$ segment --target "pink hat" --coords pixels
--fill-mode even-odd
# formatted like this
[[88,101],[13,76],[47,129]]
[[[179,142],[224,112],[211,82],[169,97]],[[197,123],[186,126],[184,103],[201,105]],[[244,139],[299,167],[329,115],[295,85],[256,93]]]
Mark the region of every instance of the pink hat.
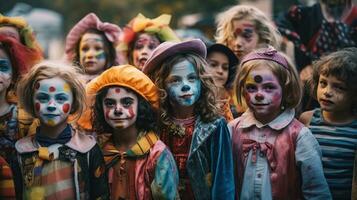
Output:
[[288,70],[289,70],[288,66],[288,62],[285,57],[274,48],[275,47],[269,46],[270,47],[266,48],[259,49],[250,53],[243,57],[243,59],[241,62],[241,66],[242,66],[247,62],[253,60],[270,60],[275,62],[283,67]]
[[106,22],[103,23],[94,13],[90,13],[83,18],[71,29],[66,38],[65,52],[68,60],[72,61],[74,57],[77,42],[87,30],[93,28],[103,32],[109,41],[116,44],[119,40],[119,36],[121,31],[120,27],[114,24]]
[[205,44],[200,40],[198,39],[193,39],[188,41],[180,42],[165,42],[159,45],[152,53],[146,62],[142,70],[145,74],[149,74],[153,70],[161,65],[167,58],[177,54],[184,53],[193,53],[198,55],[205,59],[207,53]]

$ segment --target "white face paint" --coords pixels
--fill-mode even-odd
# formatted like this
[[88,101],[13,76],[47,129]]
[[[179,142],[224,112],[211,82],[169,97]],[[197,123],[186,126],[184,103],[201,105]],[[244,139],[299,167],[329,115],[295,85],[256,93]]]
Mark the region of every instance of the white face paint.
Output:
[[248,106],[254,113],[255,117],[261,122],[269,122],[279,115],[281,111],[282,93],[282,88],[277,77],[273,73],[270,69],[264,66],[258,66],[250,71],[245,82],[244,92],[244,96]]
[[169,75],[165,81],[166,85],[166,90],[168,93],[170,100],[174,105],[177,104],[181,106],[192,106],[196,103],[200,96],[201,92],[201,83],[198,75],[194,68],[193,64],[186,60],[184,60],[174,65]]
[[134,125],[136,121],[138,112],[138,99],[136,94],[122,87],[116,86],[118,87],[113,87],[109,88],[107,93],[102,102],[105,120],[112,128],[117,129],[125,129]]
[[35,110],[37,115],[40,119],[40,121],[48,126],[55,126],[59,125],[63,123],[67,123],[67,119],[70,113],[73,100],[73,95],[70,86],[63,79],[55,77],[56,78],[45,79],[37,82],[35,86],[34,102]]
[[4,50],[0,49],[0,92],[2,92],[6,91],[9,86],[10,86],[12,77],[12,67],[11,62],[8,56],[5,52]]

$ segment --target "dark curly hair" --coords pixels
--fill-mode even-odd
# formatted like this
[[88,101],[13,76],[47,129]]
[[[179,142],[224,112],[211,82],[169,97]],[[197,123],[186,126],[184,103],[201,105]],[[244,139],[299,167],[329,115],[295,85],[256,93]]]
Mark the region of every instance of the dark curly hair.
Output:
[[[138,113],[137,118],[135,124],[136,128],[140,131],[152,131],[157,132],[157,113],[152,107],[148,101],[147,101],[140,95],[134,91],[128,88],[124,88],[128,91],[133,93],[137,95],[138,99]],[[105,121],[104,112],[102,102],[105,96],[107,95],[109,88],[114,86],[108,86],[100,90],[95,97],[95,101],[92,114],[91,119],[93,125],[93,129],[97,134],[106,133],[113,133],[114,129]]]
[[107,69],[118,64],[116,61],[116,56],[117,56],[115,47],[113,43],[109,41],[103,32],[92,28],[93,29],[88,29],[77,42],[75,51],[75,55],[72,62],[76,65],[81,66],[80,61],[80,43],[82,38],[84,34],[89,33],[97,34],[101,36],[103,40],[104,46],[105,47],[104,50],[106,56],[106,60],[105,69]]
[[207,62],[201,57],[193,53],[181,53],[168,58],[154,71],[149,74],[149,77],[154,81],[155,85],[159,88],[160,94],[160,112],[163,125],[170,125],[170,120],[169,116],[172,115],[172,108],[169,102],[169,98],[165,89],[166,84],[165,81],[169,75],[174,65],[178,63],[186,60],[194,65],[195,69],[198,73],[201,83],[201,94],[197,102],[195,103],[194,112],[200,116],[203,122],[210,122],[218,117],[218,110],[217,106],[215,102],[216,98],[214,92],[215,87],[212,79],[205,71],[205,67],[207,67]]

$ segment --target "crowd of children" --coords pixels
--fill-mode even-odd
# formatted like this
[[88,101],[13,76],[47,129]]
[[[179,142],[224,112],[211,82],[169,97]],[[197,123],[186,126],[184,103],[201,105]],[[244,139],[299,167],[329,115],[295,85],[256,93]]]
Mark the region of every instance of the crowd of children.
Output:
[[[31,28],[23,18],[0,16],[0,199],[163,199],[357,199],[357,53],[356,8],[350,0],[322,0],[312,7],[294,7],[279,17],[276,24],[257,8],[244,5],[235,5],[217,15],[216,43],[207,46],[199,39],[181,40],[170,27],[171,15],[163,14],[153,20],[139,14],[122,29],[113,23],[103,22],[93,13],[88,14],[69,30],[65,45],[65,58],[63,62],[43,61],[42,53]],[[280,49],[288,39],[295,45],[295,57],[289,57]],[[312,98],[317,104],[307,104]]]

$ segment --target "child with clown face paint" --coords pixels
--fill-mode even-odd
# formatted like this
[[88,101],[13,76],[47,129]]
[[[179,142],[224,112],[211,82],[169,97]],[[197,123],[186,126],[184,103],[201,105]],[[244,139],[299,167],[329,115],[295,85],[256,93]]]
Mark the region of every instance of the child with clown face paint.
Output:
[[302,92],[298,76],[294,67],[285,56],[273,48],[269,47],[252,52],[243,58],[236,77],[235,90],[238,102],[245,101],[249,109],[240,117],[229,123],[232,132],[233,156],[235,168],[236,188],[236,195],[241,199],[263,198],[268,199],[332,199],[322,169],[320,147],[308,128],[294,118],[295,108],[300,102]]
[[233,167],[229,134],[225,121],[222,117],[218,117],[217,107],[215,105],[215,97],[211,88],[214,87],[212,79],[206,75],[204,68],[207,64],[204,59],[206,55],[206,48],[203,42],[197,39],[178,43],[172,42],[164,42],[155,49],[143,68],[144,73],[147,73],[159,88],[162,93],[160,100],[160,109],[162,118],[161,129],[161,138],[170,149],[173,154],[179,170],[180,179],[179,182],[179,191],[181,199],[234,199]]
[[15,146],[18,153],[18,160],[21,171],[17,172],[22,175],[20,182],[22,182],[19,195],[26,199],[38,198],[45,199],[85,199],[108,198],[109,195],[103,157],[99,147],[96,143],[94,138],[81,133],[73,128],[68,122],[68,118],[70,114],[74,117],[80,116],[84,108],[83,102],[85,98],[84,89],[73,66],[69,66],[47,62],[43,62],[35,66],[21,81],[18,88],[18,95],[22,97],[20,101],[26,111],[35,117],[39,118],[40,124],[36,131],[35,135],[25,137],[19,140]]
[[14,94],[14,88],[17,83],[20,76],[27,72],[30,66],[26,63],[33,56],[33,52],[16,40],[17,39],[0,34],[0,160],[1,158],[0,173],[1,178],[0,181],[0,199],[5,198],[10,198],[15,195],[14,185],[12,181],[12,175],[17,175],[12,172],[16,167],[16,157],[15,142],[26,135],[32,121],[32,117],[27,117],[27,115],[16,103],[16,98]]
[[169,25],[171,19],[171,15],[165,14],[161,15],[154,19],[150,19],[139,13],[135,18],[130,21],[127,26],[123,28],[123,32],[120,38],[120,42],[117,49],[122,57],[122,64],[128,63],[137,67],[138,67],[141,71],[146,61],[154,49],[161,43],[167,41],[179,41],[179,39]]
[[117,25],[101,21],[94,13],[89,13],[74,26],[67,35],[65,50],[67,61],[71,62],[82,67],[85,72],[84,81],[87,83],[94,78],[102,73],[103,71],[112,66],[119,63],[115,48],[119,40],[120,29]]
[[157,130],[157,112],[159,101],[159,96],[157,88],[149,78],[135,67],[128,65],[115,66],[107,70],[94,80],[92,80],[86,87],[87,95],[91,100],[93,107],[91,116],[83,116],[79,122],[81,126],[86,127],[86,124],[93,125],[93,129],[97,134],[102,147],[107,170],[109,171],[109,180],[111,191],[111,199],[176,199],[178,196],[177,188],[178,182],[178,175],[176,165],[171,153],[162,141],[161,142],[156,134]]

